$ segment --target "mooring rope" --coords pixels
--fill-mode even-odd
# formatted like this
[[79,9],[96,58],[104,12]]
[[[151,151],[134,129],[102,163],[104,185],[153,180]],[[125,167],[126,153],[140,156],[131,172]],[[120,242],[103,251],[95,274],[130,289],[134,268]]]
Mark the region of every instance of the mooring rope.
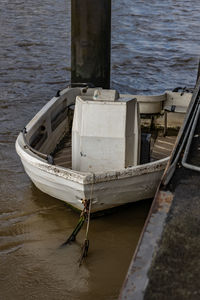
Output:
[[89,248],[89,241],[88,236],[90,221],[91,213],[92,199],[93,193],[94,179],[95,175],[93,173],[93,178],[91,188],[90,195],[90,199],[88,200],[89,202],[89,206],[87,210],[87,219],[86,217],[87,223],[86,232],[85,236],[85,240],[82,246],[82,253],[81,257],[79,261],[79,267],[81,266],[84,258],[87,257]]
[[90,222],[91,209],[92,203],[93,190],[94,184],[94,180],[95,176],[93,172],[93,178],[91,188],[90,197],[89,202],[90,200],[89,204],[89,208],[87,222],[86,234],[86,238],[87,240],[89,228]]
[[93,173],[93,179],[91,184],[90,197],[89,199],[83,199],[82,202],[84,206],[79,219],[78,223],[72,233],[67,240],[67,241],[62,244],[61,247],[71,243],[72,242],[76,240],[76,237],[79,232],[81,229],[85,221],[87,221],[86,231],[85,235],[85,239],[83,244],[82,247],[82,252],[81,257],[79,260],[79,265],[80,267],[82,263],[84,258],[88,256],[89,242],[88,235],[90,223],[91,211],[92,203],[93,191],[95,175]]

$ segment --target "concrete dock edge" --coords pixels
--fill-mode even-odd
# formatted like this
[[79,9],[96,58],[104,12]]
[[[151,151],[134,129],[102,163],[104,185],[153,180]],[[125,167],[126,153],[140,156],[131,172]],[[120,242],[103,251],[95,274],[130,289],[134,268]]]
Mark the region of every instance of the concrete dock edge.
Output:
[[[200,252],[196,251],[194,246],[195,240],[200,251],[200,247],[199,223],[198,212],[200,212],[200,172],[186,169],[182,164],[182,155],[191,130],[195,115],[198,110],[200,90],[200,77],[193,92],[192,100],[187,112],[184,123],[181,129],[169,163],[166,169],[154,199],[137,247],[132,260],[119,297],[120,300],[128,300],[132,299],[136,300],[171,299],[200,299],[200,287],[197,286],[200,279],[200,275],[197,277],[200,258]],[[200,166],[200,120],[199,118],[194,135],[195,139],[191,147],[188,159],[194,164]],[[184,270],[184,261],[188,268],[188,270]]]

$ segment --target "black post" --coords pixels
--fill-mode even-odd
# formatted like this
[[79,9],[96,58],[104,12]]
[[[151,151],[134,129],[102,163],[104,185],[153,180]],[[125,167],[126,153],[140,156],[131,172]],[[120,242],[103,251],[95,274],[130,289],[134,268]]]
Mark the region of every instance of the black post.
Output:
[[71,0],[71,73],[71,83],[80,83],[89,82],[98,87],[109,88],[110,86],[110,62],[111,28],[111,0]]

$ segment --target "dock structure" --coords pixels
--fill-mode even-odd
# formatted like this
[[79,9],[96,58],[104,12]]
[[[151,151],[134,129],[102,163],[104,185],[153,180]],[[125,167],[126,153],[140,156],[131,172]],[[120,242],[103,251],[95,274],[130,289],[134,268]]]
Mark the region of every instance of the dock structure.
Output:
[[111,47],[111,0],[73,0],[71,3],[71,81],[73,84],[78,83],[89,83],[97,87],[110,88],[110,61],[111,53],[110,55]]
[[170,161],[166,169],[161,182],[154,199],[136,250],[133,257],[119,297],[120,300],[151,300],[196,299],[200,299],[200,277],[199,273],[200,265],[200,161],[200,76],[194,90],[191,102],[171,156]]

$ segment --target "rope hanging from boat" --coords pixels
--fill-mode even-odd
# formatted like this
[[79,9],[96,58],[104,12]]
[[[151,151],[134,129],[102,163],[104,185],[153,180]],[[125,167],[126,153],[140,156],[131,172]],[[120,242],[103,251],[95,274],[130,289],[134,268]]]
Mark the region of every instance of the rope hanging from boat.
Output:
[[71,243],[72,242],[76,240],[76,237],[79,232],[81,229],[84,223],[87,219],[87,215],[89,210],[89,201],[91,200],[84,199],[82,202],[84,206],[84,207],[80,215],[80,217],[78,223],[73,231],[69,237],[61,246],[64,246]]
[[93,193],[94,177],[94,173],[93,176],[93,181],[92,181],[90,197],[89,202],[89,207],[87,215],[87,224],[86,231],[85,240],[82,246],[82,253],[81,257],[79,261],[79,267],[80,267],[85,257],[87,257],[89,248],[89,242],[88,235],[90,222],[91,212],[92,197]]
[[80,218],[77,225],[72,233],[66,241],[61,246],[61,247],[71,243],[72,242],[76,240],[76,237],[79,232],[81,229],[85,221],[87,221],[87,224],[85,238],[84,242],[82,246],[82,253],[79,262],[79,267],[81,266],[84,259],[85,258],[87,257],[89,248],[89,242],[88,235],[90,222],[91,212],[92,201],[93,191],[94,179],[94,175],[93,173],[93,178],[91,186],[90,197],[90,199],[83,199],[82,202],[84,206],[80,216]]

